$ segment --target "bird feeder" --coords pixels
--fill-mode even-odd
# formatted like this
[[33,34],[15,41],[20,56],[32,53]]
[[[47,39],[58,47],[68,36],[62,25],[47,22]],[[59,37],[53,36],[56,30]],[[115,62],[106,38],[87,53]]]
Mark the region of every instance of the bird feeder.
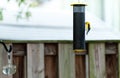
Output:
[[85,52],[86,51],[85,40],[85,8],[86,4],[80,3],[75,3],[77,4],[72,4],[73,8],[73,46],[74,52]]

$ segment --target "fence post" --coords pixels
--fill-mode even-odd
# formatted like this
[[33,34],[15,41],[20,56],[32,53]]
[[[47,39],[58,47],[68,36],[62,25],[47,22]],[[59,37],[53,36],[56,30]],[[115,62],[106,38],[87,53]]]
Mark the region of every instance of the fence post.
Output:
[[103,43],[89,43],[89,61],[90,65],[89,63],[90,67],[89,65],[90,69],[90,78],[106,78],[105,72],[106,74],[105,69],[105,44]]
[[44,75],[44,46],[41,42],[40,44],[27,44],[27,76],[28,74],[27,78],[45,78]]
[[75,53],[74,55],[72,44],[68,44],[62,43],[64,44],[60,43],[59,44],[59,51],[58,49],[59,53],[58,56],[59,54],[58,58],[59,56],[59,78],[75,78]]

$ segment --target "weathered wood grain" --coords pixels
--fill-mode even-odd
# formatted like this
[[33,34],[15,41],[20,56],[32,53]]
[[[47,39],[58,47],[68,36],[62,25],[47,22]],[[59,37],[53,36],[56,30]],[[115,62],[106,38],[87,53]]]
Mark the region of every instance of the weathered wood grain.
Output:
[[25,56],[27,51],[27,47],[25,43],[13,43],[13,55],[16,56]]
[[86,73],[86,78],[89,78],[89,62],[88,55],[85,55],[85,59],[86,57],[85,62],[85,68],[86,72],[85,75]]
[[45,78],[58,78],[58,61],[57,56],[46,55],[45,58]]
[[117,73],[117,68],[118,64],[117,61],[116,54],[112,54],[110,55],[106,55],[106,78],[118,78]]
[[59,55],[58,53],[59,57],[59,64],[58,62],[59,66],[59,78],[75,78],[75,56],[73,50],[72,44],[60,43],[59,44]]
[[75,66],[76,74],[76,78],[86,78],[86,77],[85,74],[86,76],[86,71],[84,70],[86,70],[85,66],[86,68],[85,61],[85,55],[76,55],[75,58]]
[[58,51],[58,44],[56,43],[46,43],[43,45],[45,45],[44,49],[45,51],[45,55],[57,55]]
[[120,43],[118,43],[118,78],[120,78]]
[[[2,55],[3,51],[3,47],[4,46],[0,45],[0,71],[2,71],[2,59],[3,61]],[[2,78],[2,72],[0,72],[0,78]]]
[[34,44],[31,43],[27,44],[27,76],[28,74],[27,78],[44,78],[45,77],[44,74],[44,69],[45,71],[44,66],[44,45],[42,43],[36,44],[38,43]]
[[16,65],[17,69],[16,68],[16,72],[13,76],[13,78],[26,78],[26,59],[25,58],[27,49],[26,51],[26,44],[24,43],[13,43],[13,64]]
[[24,56],[24,78],[27,78],[27,56]]
[[[119,42],[117,46],[117,43],[109,43],[103,42],[105,43],[95,42],[90,42],[89,41],[87,50],[88,56],[88,58],[87,58],[85,53],[85,55],[75,55],[72,48],[72,44],[70,43],[59,43],[59,46],[58,43],[28,43],[26,47],[26,43],[14,43],[13,46],[14,57],[13,58],[13,63],[17,65],[17,74],[16,74],[12,76],[6,76],[1,73],[3,72],[0,72],[0,78],[120,78],[120,44]],[[2,67],[7,64],[7,54],[5,51],[5,50],[1,44],[0,47],[0,71],[2,71]],[[23,58],[27,57],[26,58],[26,59]],[[87,62],[86,59],[88,59]],[[118,51],[118,56],[117,54]],[[8,43],[7,45],[9,45]]]
[[105,48],[106,56],[106,78],[118,78],[118,71],[117,68],[118,70],[118,65],[117,61],[119,57],[117,59],[117,53],[119,56],[118,48],[120,47],[116,44],[118,43],[114,43],[110,42],[112,43],[106,43],[105,47],[106,49]]
[[1,70],[0,74],[0,78],[2,78],[3,74],[2,75],[2,71],[3,63],[2,65],[3,59],[3,55],[2,57],[3,53],[3,49],[4,51],[3,45],[0,45],[0,72]]
[[[0,72],[1,70],[0,74],[0,78],[12,78],[12,75],[8,76],[9,75],[4,75],[2,72],[3,66],[7,65],[8,63],[7,57],[7,53],[4,48],[3,45],[0,45]],[[9,49],[9,45],[12,45],[10,44],[6,44],[6,45]]]
[[24,56],[21,56],[17,57],[19,56],[14,56],[13,58],[13,62],[15,66],[16,64],[16,72],[13,76],[13,78],[24,78],[24,73],[25,75],[24,70]]
[[46,43],[44,44],[45,50],[45,78],[58,78],[58,54],[57,56],[58,52],[58,44],[56,43]]
[[105,44],[103,43],[90,43],[89,46],[89,61],[90,65],[89,63],[90,67],[89,65],[90,69],[90,73],[89,71],[90,75],[90,78],[106,78],[105,72],[106,74],[105,69]]
[[105,46],[105,53],[108,54],[116,54],[118,49],[117,47],[118,47],[116,43],[106,43]]

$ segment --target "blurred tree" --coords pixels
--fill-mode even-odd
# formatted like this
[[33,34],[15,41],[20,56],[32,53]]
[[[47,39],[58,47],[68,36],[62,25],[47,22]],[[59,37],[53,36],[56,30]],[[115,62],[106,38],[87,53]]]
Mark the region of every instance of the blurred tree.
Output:
[[[17,20],[22,19],[30,19],[28,18],[32,15],[30,10],[28,9],[31,8],[37,7],[43,2],[47,0],[14,0],[15,1],[15,2],[19,8],[18,12],[17,13],[16,18]],[[4,19],[3,12],[3,7],[0,6],[0,20],[3,20]],[[9,3],[12,1],[14,1],[12,0],[5,0]]]
[[0,8],[0,20],[3,20],[3,8]]

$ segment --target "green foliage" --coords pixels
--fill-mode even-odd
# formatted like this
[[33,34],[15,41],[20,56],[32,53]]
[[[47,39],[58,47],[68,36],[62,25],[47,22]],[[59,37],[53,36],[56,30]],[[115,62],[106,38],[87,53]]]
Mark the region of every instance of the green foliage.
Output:
[[4,9],[0,8],[0,20],[3,20],[3,10]]
[[22,19],[22,12],[21,11],[19,12],[18,13],[16,17],[17,20]]
[[[29,8],[33,8],[39,6],[39,2],[37,1],[32,1],[34,2],[30,1],[32,2],[27,2],[27,0],[16,0],[16,2],[20,10],[18,12],[16,16],[16,18],[17,20],[22,19],[29,19],[32,15],[32,14],[29,9]],[[3,10],[4,9],[0,8],[0,21],[2,21],[4,17],[3,16]],[[8,3],[13,0],[6,0],[8,1]]]
[[19,0],[17,1],[19,6],[26,1],[24,0]]
[[29,19],[32,15],[30,11],[26,11],[25,14],[23,11],[19,11],[16,17],[17,20],[22,19]]
[[27,11],[25,14],[25,15],[28,20],[31,15],[32,15],[30,11]]
[[30,3],[29,7],[35,7],[39,6],[39,3],[35,1],[35,2]]

